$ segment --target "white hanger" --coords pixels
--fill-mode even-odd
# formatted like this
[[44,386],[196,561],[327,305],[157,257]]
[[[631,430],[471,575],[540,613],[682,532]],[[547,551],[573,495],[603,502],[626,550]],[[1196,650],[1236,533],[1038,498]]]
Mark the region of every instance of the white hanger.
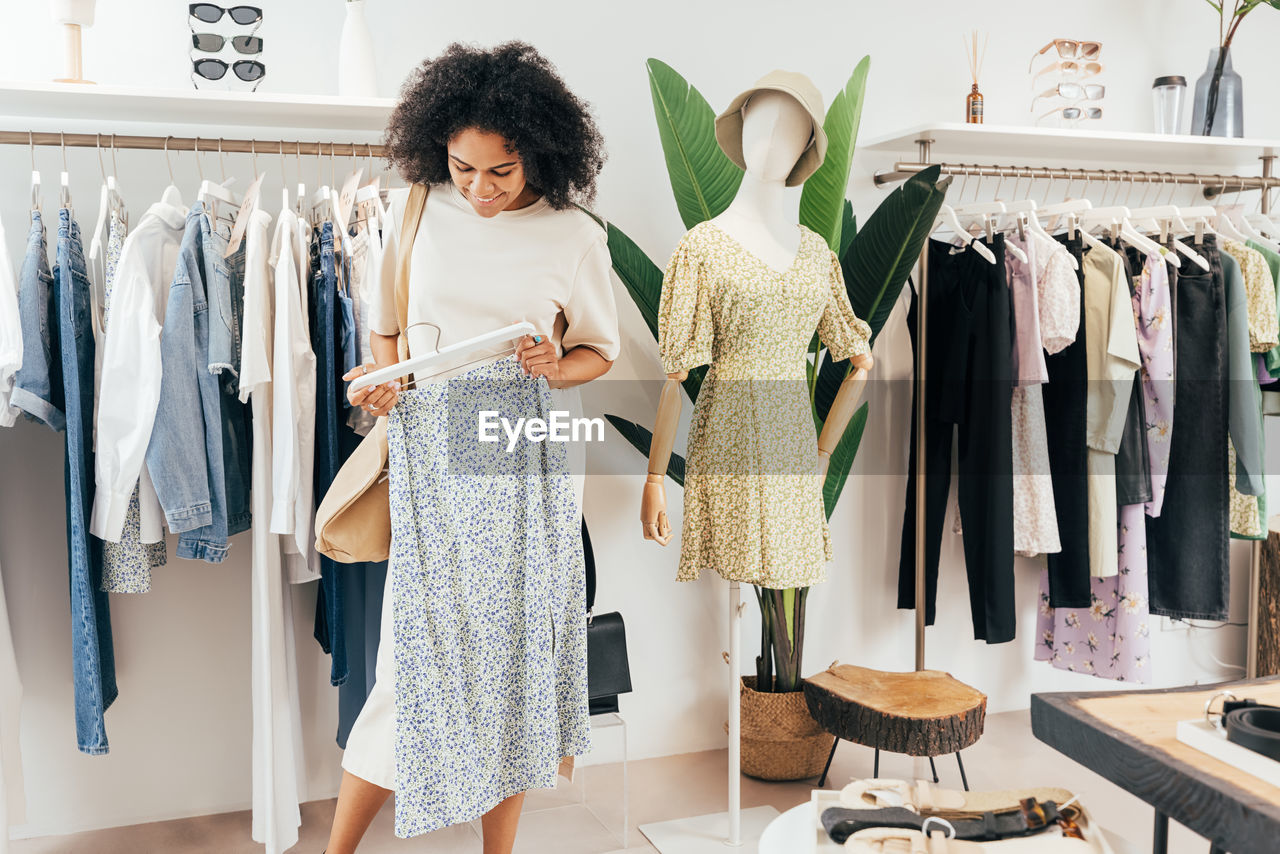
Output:
[[1268,216],[1259,212],[1245,214],[1244,219],[1259,232],[1272,240],[1280,235],[1280,229],[1272,219]]
[[[1118,227],[1118,235],[1122,240],[1147,254],[1163,255],[1158,244],[1143,235],[1134,228],[1131,221],[1131,212],[1126,206],[1111,206],[1102,208],[1094,208],[1086,211],[1081,219],[1085,231],[1103,224],[1114,229]],[[1181,262],[1175,253],[1163,256],[1176,267],[1181,267]]]
[[[1173,204],[1143,208],[1132,209],[1131,214],[1135,221],[1135,229],[1148,224],[1144,222],[1140,225],[1137,220],[1149,221],[1155,228],[1142,230],[1158,231],[1161,235],[1161,242],[1163,244],[1171,228],[1175,234],[1185,234],[1194,231],[1183,219],[1181,209]],[[1181,254],[1206,271],[1211,269],[1209,261],[1183,242],[1176,239],[1173,243],[1174,250]]]
[[[241,200],[228,188],[235,178],[228,180],[226,177],[222,146],[223,142],[219,137],[218,153],[223,180],[221,184],[211,181],[202,179],[197,199],[205,204],[209,211],[209,216],[212,221],[219,219],[217,215],[217,202],[224,202],[233,210],[239,210]],[[197,149],[197,160],[198,168],[200,163],[199,154]]]
[[[430,353],[410,358],[360,376],[351,381],[349,391],[354,391],[409,375],[415,375],[411,383],[429,379],[433,374],[421,377],[416,376],[430,368],[441,366],[451,356],[465,356],[479,351],[483,353],[481,359],[500,358],[514,351],[514,341],[525,336],[534,334],[535,328],[528,321],[521,321],[490,332],[482,334],[442,348],[438,347]],[[492,347],[504,343],[509,345],[505,352],[496,353],[488,352]],[[459,365],[445,365],[444,370],[451,370]]]
[[72,202],[69,181],[69,173],[67,163],[65,144],[65,134],[60,131],[60,146],[62,151],[63,169],[60,175],[60,207],[70,210],[72,207]]
[[936,217],[931,233],[937,230],[940,225],[946,225],[964,245],[972,247],[976,253],[990,263],[995,264],[997,259],[987,246],[979,241],[962,226],[956,214],[955,209],[948,205],[942,204]]
[[1246,239],[1265,246],[1273,252],[1280,251],[1280,245],[1259,231],[1244,213],[1236,208],[1226,210],[1227,217],[1238,230]]
[[[953,208],[958,217],[971,217],[981,220],[989,243],[994,240],[994,232],[998,230],[999,216],[1007,213],[1007,208],[1004,202],[999,201],[971,203]],[[1027,260],[1027,256],[1018,247],[1006,242],[1005,250],[1024,264]]]
[[31,177],[31,211],[38,212],[41,206],[40,190],[41,182],[40,174],[36,167],[34,155],[34,142],[33,133],[29,131],[29,141],[32,168]]
[[96,224],[93,231],[89,254],[89,260],[95,260],[101,251],[103,240],[107,235],[106,223],[109,212],[115,212],[123,217],[124,206],[117,187],[114,172],[108,176],[102,157],[102,150],[99,138],[97,149],[103,182],[100,193],[100,200]]

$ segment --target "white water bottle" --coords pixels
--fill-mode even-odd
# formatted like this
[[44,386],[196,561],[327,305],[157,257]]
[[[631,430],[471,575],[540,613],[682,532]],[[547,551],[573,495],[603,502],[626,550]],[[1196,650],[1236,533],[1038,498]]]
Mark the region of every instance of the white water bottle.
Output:
[[339,83],[338,90],[340,95],[360,97],[377,97],[375,58],[372,38],[365,16],[365,0],[346,0],[346,15],[340,38],[338,64]]

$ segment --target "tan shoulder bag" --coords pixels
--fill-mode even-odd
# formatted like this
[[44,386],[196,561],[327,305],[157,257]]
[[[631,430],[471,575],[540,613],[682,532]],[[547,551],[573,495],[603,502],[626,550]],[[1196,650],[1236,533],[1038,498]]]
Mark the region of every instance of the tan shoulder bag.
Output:
[[[370,431],[340,469],[317,509],[314,527],[317,551],[336,561],[346,563],[383,561],[389,559],[391,530],[388,480],[383,476],[387,466],[388,454],[386,417],[379,417]],[[407,325],[410,263],[412,246],[418,230],[428,190],[425,184],[412,184],[400,229],[395,284],[395,304],[398,327],[398,358],[402,361],[408,357]]]

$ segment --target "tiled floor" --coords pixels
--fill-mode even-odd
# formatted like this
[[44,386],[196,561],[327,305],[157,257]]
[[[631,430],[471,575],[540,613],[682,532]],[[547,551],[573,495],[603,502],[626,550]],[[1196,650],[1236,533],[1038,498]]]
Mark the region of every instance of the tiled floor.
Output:
[[[631,763],[630,847],[623,849],[611,829],[620,834],[621,765],[585,767],[572,787],[562,781],[561,789],[529,794],[515,852],[526,854],[592,854],[654,851],[637,829],[644,823],[723,811],[726,797],[725,751],[713,751]],[[1038,784],[1064,786],[1076,792],[1102,825],[1129,843],[1132,851],[1150,851],[1152,812],[1146,805],[1035,740],[1026,711],[989,716],[984,739],[965,753],[965,765],[973,788],[1001,789]],[[12,854],[206,854],[260,854],[262,847],[249,841],[250,817],[248,811],[70,835],[13,842]],[[478,827],[458,826],[412,840],[398,840],[393,835],[392,805],[390,801],[373,823],[360,854],[393,854],[397,852],[446,852],[480,854]],[[812,782],[777,784],[743,778],[742,806],[771,805],[783,811],[807,799]],[[292,851],[301,854],[320,854],[325,847],[334,807],[332,800],[304,804],[300,843]],[[852,777],[872,776],[872,750],[842,743],[832,768],[833,784],[841,785]],[[1171,834],[1171,854],[1205,854],[1209,844],[1175,824]],[[885,754],[881,764],[881,777],[911,776],[916,760]],[[959,779],[953,759],[938,760],[943,785],[959,786]],[[577,801],[586,791],[590,810]]]

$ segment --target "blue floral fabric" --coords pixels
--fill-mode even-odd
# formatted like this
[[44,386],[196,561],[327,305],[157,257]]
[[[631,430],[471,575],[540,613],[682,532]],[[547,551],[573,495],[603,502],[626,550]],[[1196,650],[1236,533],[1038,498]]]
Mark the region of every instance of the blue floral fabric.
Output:
[[545,379],[525,376],[510,356],[444,381],[402,392],[388,419],[392,536],[391,559],[395,661],[395,835],[406,838],[479,817],[509,796],[532,789],[553,787],[561,757],[586,753],[590,744],[586,676],[585,576],[579,515],[564,442],[518,440],[511,452],[502,429],[496,442],[478,441],[480,411],[493,410],[514,424],[517,418],[548,417],[552,397]]
[[[135,484],[128,504],[123,528],[119,542],[103,542],[103,567],[101,590],[110,593],[145,593],[151,590],[151,569],[166,565],[167,559],[165,541],[141,543],[139,487]],[[108,321],[117,265],[127,229],[126,223],[116,212],[111,211],[106,253],[104,300],[102,322],[104,331]]]

